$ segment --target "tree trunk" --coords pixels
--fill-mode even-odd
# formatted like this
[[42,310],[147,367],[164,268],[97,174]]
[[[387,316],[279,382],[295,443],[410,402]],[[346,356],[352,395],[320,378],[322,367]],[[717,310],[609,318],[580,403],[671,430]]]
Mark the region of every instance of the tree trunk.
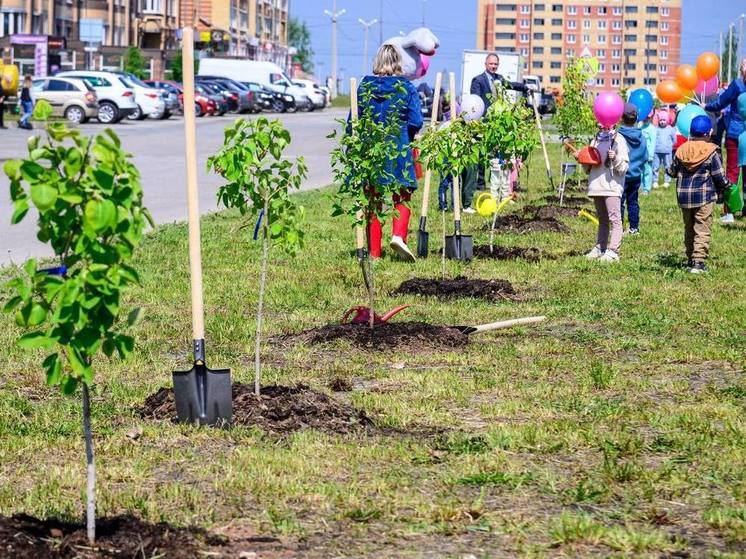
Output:
[[[366,262],[368,283],[365,285],[368,292],[368,298],[370,314],[369,319],[369,327],[373,330],[375,323],[375,310],[374,312],[375,302],[374,275],[372,260],[369,251],[366,251]],[[367,246],[371,248],[370,227],[366,227],[366,236]],[[372,218],[370,213],[368,213],[366,218],[365,223],[370,223]]]
[[494,237],[496,223],[498,214],[497,209],[494,213],[491,225],[489,243],[489,247],[491,255],[493,253]]
[[446,243],[446,231],[445,210],[441,211],[442,221],[442,241],[441,264],[441,279],[445,281],[446,271],[445,261],[446,249],[445,250]]
[[87,472],[87,487],[86,514],[87,536],[90,544],[95,543],[96,519],[96,474],[90,416],[90,398],[88,385],[83,383],[82,391],[83,393],[83,425],[86,450]]
[[264,295],[265,291],[268,253],[269,235],[269,216],[268,211],[269,201],[265,197],[264,206],[264,220],[262,240],[262,254],[259,296],[257,314],[257,318],[255,348],[255,386],[254,390],[256,395],[260,395],[261,377],[261,366],[260,355],[261,335]]

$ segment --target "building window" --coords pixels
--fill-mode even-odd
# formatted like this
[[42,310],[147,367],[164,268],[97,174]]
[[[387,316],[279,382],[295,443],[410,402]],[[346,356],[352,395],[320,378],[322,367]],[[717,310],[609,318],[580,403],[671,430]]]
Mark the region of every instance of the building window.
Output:
[[562,54],[562,50],[561,47],[551,47],[550,52],[553,55],[560,55]]
[[599,30],[603,30],[607,29],[607,21],[605,20],[598,20],[598,28]]
[[631,86],[635,85],[635,78],[624,78],[624,85],[627,86]]
[[600,44],[606,44],[606,36],[605,34],[601,34],[597,36],[597,42]]
[[539,47],[533,47],[532,51],[534,55],[535,54],[544,54],[544,47],[543,47],[537,46]]
[[605,7],[598,7],[597,13],[600,15],[606,15],[607,13],[607,8]]
[[583,29],[590,29],[591,27],[591,21],[589,20],[583,20]]
[[542,18],[534,18],[534,25],[538,26],[542,26],[545,25],[545,20]]
[[544,33],[540,32],[537,32],[533,34],[533,39],[536,40],[543,40],[544,38]]
[[650,56],[654,57],[657,56],[657,49],[646,49],[645,52],[645,56]]
[[605,84],[605,79],[603,78],[597,78],[596,81],[596,85],[599,86],[604,86]]
[[606,57],[606,53],[605,49],[598,49],[597,52],[597,58],[604,58]]
[[558,76],[550,76],[550,83],[561,83],[561,78]]
[[622,7],[616,6],[617,7],[613,7],[613,15],[621,15],[622,13]]
[[622,22],[618,20],[616,20],[612,22],[612,29],[617,30],[621,30],[622,28]]
[[519,38],[520,42],[528,42],[529,40],[529,35],[527,34],[520,34]]
[[648,43],[656,43],[658,38],[656,35],[646,35],[645,37],[645,41]]
[[667,22],[662,22],[660,26],[660,29],[663,31],[669,31],[669,23]]
[[570,44],[574,44],[576,41],[576,35],[572,34],[568,34],[567,37],[567,42]]
[[591,15],[591,7],[587,6],[583,9],[584,16],[585,15]]
[[638,7],[636,6],[625,6],[625,13],[637,13],[638,11]]
[[644,78],[643,82],[645,86],[646,85],[654,85],[657,83],[657,79],[653,78]]
[[577,28],[577,21],[575,20],[569,20],[568,23],[568,29],[573,29],[573,30]]
[[621,58],[621,50],[615,49],[613,49],[611,53],[611,57],[615,59],[617,59]]
[[496,7],[496,11],[515,11],[516,7],[516,4],[497,4]]
[[552,11],[555,12],[562,12],[563,10],[563,5],[561,4],[552,4]]
[[663,45],[668,45],[669,41],[669,39],[667,36],[664,36],[660,37],[660,44]]
[[625,21],[625,28],[629,29],[630,28],[637,28],[637,21],[635,20],[629,20]]
[[604,73],[606,70],[606,66],[604,63],[600,63],[599,66],[599,72]]
[[562,33],[552,33],[551,35],[551,39],[554,40],[562,40]]
[[668,55],[667,51],[660,51],[659,58],[662,60],[667,60],[668,56]]
[[144,13],[161,13],[161,4],[160,0],[142,0],[141,8]]
[[514,26],[516,22],[516,20],[515,19],[507,18],[497,18],[496,20],[496,24],[499,25],[509,25]]
[[551,21],[551,24],[554,26],[560,26],[563,24],[563,20],[561,19],[554,19],[554,17]]
[[577,13],[577,7],[575,6],[568,6],[568,7],[567,11],[568,15],[576,15]]
[[537,69],[542,69],[543,67],[543,61],[533,61],[532,64],[532,68]]
[[661,16],[668,17],[670,14],[670,9],[667,7],[663,7],[662,9],[661,7],[660,14]]
[[583,44],[590,44],[590,35],[586,34],[583,34],[582,36],[582,40]]
[[644,70],[647,71],[654,71],[658,68],[657,64],[653,63],[648,63],[644,64]]
[[531,13],[530,12],[530,5],[521,5],[520,9],[520,13],[525,14]]
[[553,69],[561,69],[561,62],[556,61],[552,61],[551,63],[550,61],[550,68]]
[[627,56],[636,56],[637,54],[637,50],[633,48],[629,48],[631,49],[624,49],[624,55]]
[[647,21],[646,22],[646,28],[658,28],[658,23],[657,21],[653,21],[649,20]]
[[536,11],[544,11],[545,9],[545,4],[535,4],[534,9]]
[[654,14],[658,13],[658,7],[654,6],[647,6],[646,9],[646,13],[650,14]]
[[515,34],[513,33],[496,33],[494,37],[498,40],[514,40],[515,38]]
[[613,35],[612,38],[612,44],[618,45],[621,44],[621,36],[619,35]]
[[615,63],[611,65],[611,69],[612,73],[620,73],[621,69],[620,64],[616,63]]
[[612,78],[611,83],[612,86],[617,86],[617,88],[620,84],[620,80],[617,78]]
[[520,22],[520,28],[525,29],[529,28],[530,26],[530,20],[526,19],[521,19]]
[[527,56],[528,54],[528,48],[526,47],[522,47],[520,51],[521,55],[523,56]]
[[571,58],[575,57],[576,53],[575,49],[568,49],[566,55],[567,58]]
[[635,34],[627,34],[624,36],[624,40],[628,42],[636,42],[637,40],[637,35]]

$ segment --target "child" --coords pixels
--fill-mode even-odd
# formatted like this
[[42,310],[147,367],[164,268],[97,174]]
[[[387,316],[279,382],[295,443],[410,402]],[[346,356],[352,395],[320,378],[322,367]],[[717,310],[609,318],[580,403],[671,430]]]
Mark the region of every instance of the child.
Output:
[[32,79],[30,75],[26,75],[24,79],[23,85],[20,98],[22,113],[18,126],[25,129],[32,129],[32,127],[29,123],[33,110],[33,101],[31,95]]
[[627,144],[624,138],[612,129],[602,129],[593,141],[590,146],[596,149],[600,158],[597,164],[585,165],[589,177],[588,194],[594,201],[599,222],[597,234],[597,243],[585,256],[589,259],[597,259],[603,262],[618,262],[622,237],[621,202],[624,178],[629,164],[629,156]]
[[672,159],[673,147],[676,140],[676,133],[675,128],[669,125],[669,117],[667,112],[659,114],[658,120],[659,120],[658,130],[656,130],[656,139],[655,154],[652,171],[653,173],[653,188],[657,188],[660,168],[664,170],[664,187],[670,187],[670,178],[666,175],[665,170],[670,167]]
[[692,120],[690,138],[676,153],[671,166],[667,171],[670,176],[677,178],[677,193],[678,203],[681,208],[685,231],[684,236],[687,264],[690,273],[697,274],[705,273],[707,269],[705,263],[708,256],[711,233],[713,209],[717,198],[721,198],[723,192],[728,186],[717,146],[708,140],[713,126],[708,116],[700,115]]
[[636,127],[638,112],[636,106],[631,103],[625,103],[621,126],[618,133],[624,137],[628,148],[629,156],[629,162],[624,181],[624,187],[621,200],[620,216],[623,223],[625,203],[627,203],[629,227],[627,234],[634,235],[639,232],[639,210],[638,195],[642,180],[643,168],[647,159],[648,149],[647,144],[640,129]]
[[652,188],[653,178],[653,163],[655,154],[656,136],[656,128],[652,122],[652,112],[643,122],[641,129],[642,134],[647,146],[646,161],[643,168],[642,181],[642,193],[645,195],[649,194]]

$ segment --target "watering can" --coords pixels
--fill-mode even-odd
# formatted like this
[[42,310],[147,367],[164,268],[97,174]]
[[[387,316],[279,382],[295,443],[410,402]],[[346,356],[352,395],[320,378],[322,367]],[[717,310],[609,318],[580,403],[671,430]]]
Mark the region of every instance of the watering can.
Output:
[[578,216],[586,219],[590,221],[595,225],[598,226],[599,222],[597,218],[587,210],[585,209],[580,209],[578,212]]
[[512,195],[504,199],[498,204],[494,197],[491,193],[486,192],[479,195],[476,200],[475,205],[478,214],[483,217],[489,217],[496,213],[499,213],[505,206],[513,201]]
[[727,205],[730,212],[735,213],[741,211],[744,206],[744,201],[741,194],[744,177],[743,178],[744,172],[741,172],[737,184],[732,184],[730,188],[725,191],[724,196],[724,200]]
[[3,64],[0,60],[0,83],[2,91],[7,95],[16,95],[17,93],[19,81],[19,71],[16,65]]

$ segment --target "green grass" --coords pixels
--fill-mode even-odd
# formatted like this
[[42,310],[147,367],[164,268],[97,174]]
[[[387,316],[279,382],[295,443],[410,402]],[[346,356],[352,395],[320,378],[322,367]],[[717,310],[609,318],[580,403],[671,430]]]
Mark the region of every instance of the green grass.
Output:
[[[736,557],[745,555],[746,447],[744,360],[746,317],[743,294],[746,230],[714,227],[709,275],[693,277],[681,269],[683,231],[673,192],[661,189],[642,199],[642,235],[625,239],[620,264],[606,267],[574,256],[541,262],[446,262],[446,275],[509,279],[526,298],[520,302],[441,301],[387,295],[410,276],[440,277],[440,260],[434,257],[409,265],[386,257],[375,264],[381,310],[405,303],[414,305],[396,319],[446,324],[472,324],[539,314],[549,316],[543,325],[483,335],[459,351],[365,352],[342,343],[324,347],[263,345],[265,384],[304,382],[323,392],[332,378],[344,377],[365,388],[335,395],[366,411],[379,425],[397,428],[412,435],[328,435],[308,430],[278,441],[251,429],[215,430],[141,421],[132,410],[149,394],[170,383],[172,370],[188,367],[191,331],[186,228],[167,224],[149,237],[137,259],[144,286],[128,295],[128,306],[142,306],[145,314],[134,330],[137,348],[128,362],[97,360],[93,408],[99,479],[99,515],[133,512],[149,520],[220,527],[240,517],[260,532],[309,543],[302,556],[460,557],[537,556],[655,557],[686,552],[695,557]],[[0,513],[81,518],[85,473],[79,402],[43,385],[41,353],[21,351],[13,342],[20,333],[10,316],[0,316],[4,371],[0,391]],[[348,223],[330,218],[329,190],[299,195],[308,210],[307,246],[296,260],[275,254],[270,265],[266,323],[268,335],[296,331],[337,321],[348,307],[366,302],[359,269],[351,256],[353,238]],[[231,367],[236,381],[251,382],[259,249],[235,213],[218,213],[202,220],[208,363],[213,367]],[[570,234],[497,235],[500,244],[532,246],[554,253],[590,249],[595,236],[590,222],[566,217]],[[529,188],[521,203],[532,203],[549,193],[540,153],[535,153],[521,182]],[[466,215],[464,228],[486,243],[482,218]],[[440,219],[431,218],[431,250],[439,248]],[[135,428],[143,431],[136,441],[126,435]],[[553,161],[559,157],[559,146],[551,146]]]

